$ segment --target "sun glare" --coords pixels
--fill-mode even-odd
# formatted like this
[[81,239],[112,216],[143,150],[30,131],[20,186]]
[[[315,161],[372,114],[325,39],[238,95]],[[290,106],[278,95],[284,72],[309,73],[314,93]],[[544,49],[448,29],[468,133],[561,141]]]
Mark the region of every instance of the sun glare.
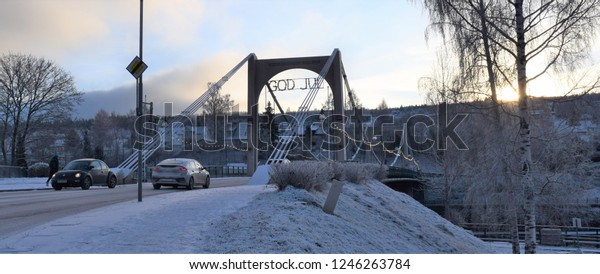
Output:
[[[560,95],[561,86],[548,77],[541,77],[535,81],[528,83],[527,90],[527,95],[531,97],[541,97],[556,96]],[[519,97],[518,92],[509,86],[503,88],[498,91],[498,100],[502,102],[511,102],[518,101]]]
[[498,100],[502,102],[517,101],[518,99],[518,93],[510,87],[506,87],[504,88],[499,90],[498,93]]

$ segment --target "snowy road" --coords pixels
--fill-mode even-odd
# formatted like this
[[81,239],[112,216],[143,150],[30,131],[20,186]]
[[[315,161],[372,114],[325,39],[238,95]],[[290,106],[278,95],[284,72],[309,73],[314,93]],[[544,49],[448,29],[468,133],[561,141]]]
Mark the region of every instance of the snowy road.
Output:
[[[114,189],[100,188],[94,188],[86,191],[76,188],[70,188],[59,191],[50,190],[36,191],[0,192],[0,236],[5,237],[53,220],[105,206],[117,203],[137,200],[137,185],[122,185]],[[211,181],[211,188],[241,185],[247,183],[247,178],[216,178]],[[151,184],[144,184],[143,191],[144,197],[186,191],[182,189],[165,188],[160,190],[153,190]],[[202,188],[195,191],[203,191]]]

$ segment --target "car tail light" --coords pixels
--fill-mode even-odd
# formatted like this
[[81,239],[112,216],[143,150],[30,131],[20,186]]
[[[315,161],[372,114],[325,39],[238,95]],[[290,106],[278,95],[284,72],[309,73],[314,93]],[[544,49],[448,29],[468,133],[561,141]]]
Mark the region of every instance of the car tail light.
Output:
[[188,169],[184,167],[179,167],[178,170],[181,171],[185,171]]
[[153,171],[157,171],[161,169],[158,167],[154,167],[150,169]]

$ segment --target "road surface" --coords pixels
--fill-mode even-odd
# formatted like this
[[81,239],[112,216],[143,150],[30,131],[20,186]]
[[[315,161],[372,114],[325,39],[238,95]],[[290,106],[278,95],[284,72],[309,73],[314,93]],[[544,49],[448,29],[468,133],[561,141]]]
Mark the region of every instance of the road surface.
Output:
[[[82,190],[78,188],[66,188],[60,191],[48,190],[5,192],[0,192],[0,239],[23,230],[60,218],[116,203],[137,200],[137,185],[120,185],[113,189],[109,189],[104,187],[92,188],[88,190]],[[238,178],[211,178],[210,188],[226,187],[242,185],[248,183],[248,177]],[[166,194],[182,191],[188,191],[183,188],[176,189],[169,187],[164,187],[159,190],[154,190],[151,183],[143,183],[143,197]],[[198,186],[194,191],[202,191],[202,187]]]

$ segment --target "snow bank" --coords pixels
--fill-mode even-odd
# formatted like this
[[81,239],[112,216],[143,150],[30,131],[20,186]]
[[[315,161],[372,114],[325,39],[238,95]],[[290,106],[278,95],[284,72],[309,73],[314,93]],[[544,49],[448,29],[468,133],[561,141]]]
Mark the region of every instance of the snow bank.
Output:
[[334,215],[329,215],[323,212],[321,208],[327,193],[312,193],[290,187],[281,192],[264,193],[259,195],[245,207],[221,220],[214,225],[213,233],[204,240],[204,246],[197,252],[206,253],[437,253],[495,253],[491,246],[478,239],[463,229],[452,224],[406,195],[392,190],[377,181],[372,181],[365,185],[349,183],[345,184]]
[[312,193],[291,187],[279,193],[273,186],[246,186],[201,189],[148,197],[141,203],[134,201],[112,205],[64,218],[0,239],[0,253],[58,253],[63,254],[86,253],[98,254],[109,253],[134,253],[138,254],[173,253],[339,253],[343,254],[362,253],[495,253],[493,248],[462,229],[455,226],[406,195],[392,190],[377,181],[371,181],[365,185],[345,184],[333,216],[325,213],[320,209],[326,198],[326,193]]
[[248,185],[266,185],[268,182],[270,177],[269,173],[271,169],[271,165],[260,165],[253,174],[249,181]]
[[0,191],[15,190],[24,190],[45,189],[51,189],[51,186],[46,186],[47,177],[33,177],[31,178],[0,178]]
[[213,233],[211,227],[212,223],[244,206],[259,193],[274,191],[274,188],[266,188],[262,186],[241,186],[235,187],[201,189],[148,197],[141,203],[136,201],[126,202],[104,207],[56,220],[4,238],[0,234],[0,253],[67,254],[102,254],[109,253],[158,254],[195,253],[206,235]]

